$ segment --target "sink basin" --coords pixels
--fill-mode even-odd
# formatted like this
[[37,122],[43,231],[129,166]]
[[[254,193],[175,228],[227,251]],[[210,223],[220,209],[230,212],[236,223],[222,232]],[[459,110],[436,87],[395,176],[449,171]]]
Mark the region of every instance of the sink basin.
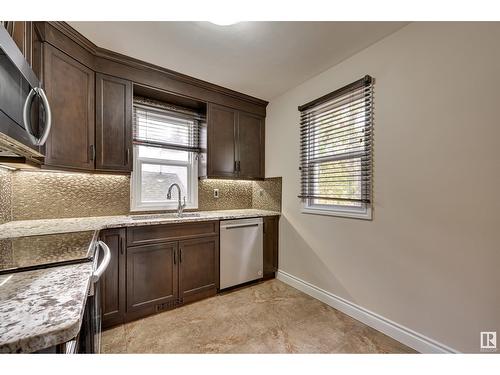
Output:
[[[180,218],[199,217],[202,216],[198,213],[190,213],[188,212],[186,213],[181,214]],[[176,214],[174,214],[175,217],[180,217]]]
[[168,219],[185,218],[194,217],[198,217],[202,216],[198,213],[191,213],[187,212],[189,213],[184,213],[180,216],[179,216],[175,213],[156,214],[136,215],[132,215],[129,217],[133,220],[151,220]]

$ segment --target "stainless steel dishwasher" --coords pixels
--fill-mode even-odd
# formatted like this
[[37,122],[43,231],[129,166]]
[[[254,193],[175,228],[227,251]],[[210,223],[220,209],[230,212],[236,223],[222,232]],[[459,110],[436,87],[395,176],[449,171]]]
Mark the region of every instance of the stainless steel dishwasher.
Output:
[[247,282],[262,278],[263,272],[263,218],[251,218],[249,219],[226,220],[220,221],[220,289],[224,289]]

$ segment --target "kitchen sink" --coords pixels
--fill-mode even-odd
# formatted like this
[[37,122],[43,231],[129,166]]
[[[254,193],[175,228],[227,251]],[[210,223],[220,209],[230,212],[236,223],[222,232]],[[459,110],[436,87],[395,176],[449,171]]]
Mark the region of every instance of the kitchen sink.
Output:
[[202,216],[198,213],[182,213],[180,216],[176,213],[166,213],[164,214],[156,214],[136,215],[132,215],[129,217],[133,220],[145,220],[168,219],[183,218],[198,217]]
[[[201,217],[201,214],[199,213],[184,213],[180,215],[181,218],[186,217]],[[175,217],[180,217],[176,214],[174,214]]]

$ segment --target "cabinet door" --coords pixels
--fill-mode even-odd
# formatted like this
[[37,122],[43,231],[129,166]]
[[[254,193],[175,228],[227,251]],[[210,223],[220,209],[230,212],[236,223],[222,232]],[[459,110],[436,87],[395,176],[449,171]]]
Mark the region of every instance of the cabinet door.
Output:
[[264,278],[273,278],[278,269],[278,254],[279,222],[279,216],[273,216],[271,217],[264,217],[264,244],[263,248],[264,258]]
[[170,242],[160,244],[131,247],[127,248],[127,320],[130,320],[174,307],[178,296],[178,263],[177,256],[178,249],[177,242]]
[[219,286],[219,237],[208,237],[199,239],[179,241],[179,291],[180,301],[186,303],[215,295]]
[[28,63],[31,63],[31,59],[32,47],[31,43],[32,33],[32,21],[12,21],[13,29],[12,37],[18,47],[24,56]]
[[132,82],[107,75],[96,73],[96,169],[102,170],[125,171],[132,171],[131,153],[132,143]]
[[110,263],[100,281],[101,289],[102,323],[103,329],[124,322],[125,312],[125,294],[126,290],[125,277],[125,267],[126,263],[125,252],[125,235],[126,231],[124,227],[123,229],[109,229],[101,232],[100,239],[107,244],[111,251],[111,258]]
[[208,157],[207,173],[208,177],[236,177],[235,159],[236,153],[235,143],[236,139],[236,118],[237,114],[235,110],[225,107],[216,105],[209,103],[208,118],[208,151],[207,149]]
[[49,44],[44,43],[43,48],[44,59],[43,76],[43,81],[46,93],[51,106],[52,114],[52,128],[46,144],[45,163],[50,166],[63,167],[88,170],[94,170],[94,72]]
[[264,119],[247,113],[239,112],[238,117],[238,140],[237,144],[238,164],[238,176],[242,178],[264,178],[264,150],[265,138]]

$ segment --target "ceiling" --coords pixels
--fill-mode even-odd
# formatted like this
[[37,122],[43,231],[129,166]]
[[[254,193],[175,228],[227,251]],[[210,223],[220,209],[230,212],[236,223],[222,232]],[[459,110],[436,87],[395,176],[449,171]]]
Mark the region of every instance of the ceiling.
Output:
[[69,24],[98,46],[241,92],[262,99],[269,100],[285,92],[408,24],[403,22],[243,22],[228,26],[220,26],[207,22],[93,22],[69,22]]

